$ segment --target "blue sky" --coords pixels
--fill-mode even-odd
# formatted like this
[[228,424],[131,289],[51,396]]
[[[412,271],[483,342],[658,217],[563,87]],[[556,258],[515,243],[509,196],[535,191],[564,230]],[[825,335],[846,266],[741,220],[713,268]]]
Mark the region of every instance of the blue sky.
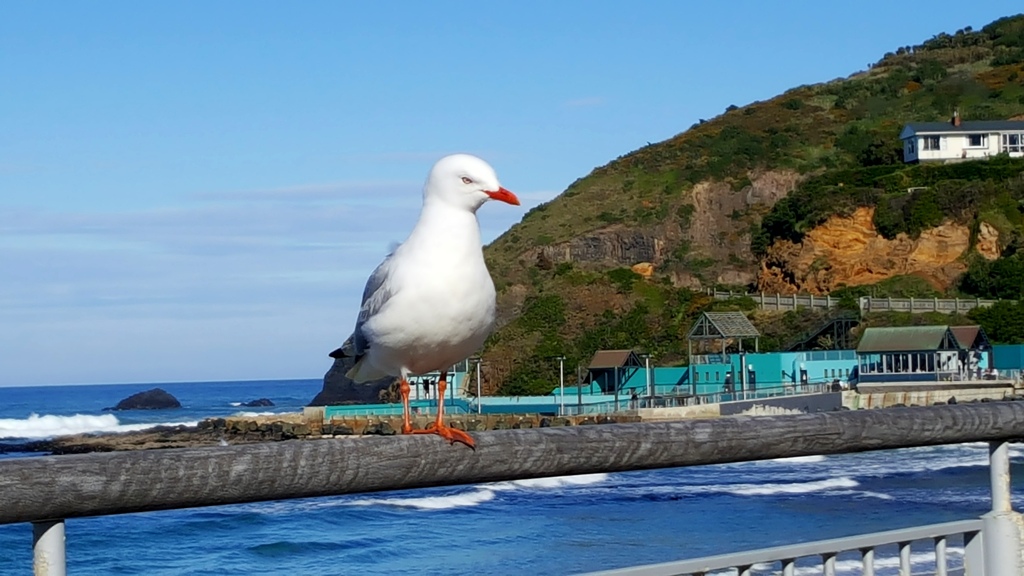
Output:
[[489,240],[590,170],[638,147],[670,137],[699,120],[797,86],[850,75],[890,50],[969,25],[977,28],[1011,12],[1006,1],[898,3],[869,0],[853,4],[817,2],[361,2],[0,2],[0,385],[292,378],[320,378],[331,364],[326,355],[350,333],[364,279],[394,242],[402,241],[418,214],[422,182],[433,160],[449,152],[474,152],[493,163],[504,185],[524,198],[522,208],[490,203],[478,215]]

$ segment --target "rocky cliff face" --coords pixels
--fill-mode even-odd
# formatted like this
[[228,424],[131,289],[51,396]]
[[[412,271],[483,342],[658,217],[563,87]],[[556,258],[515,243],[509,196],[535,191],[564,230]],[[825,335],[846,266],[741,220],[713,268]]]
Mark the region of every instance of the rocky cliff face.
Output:
[[556,245],[539,247],[528,252],[526,256],[526,260],[546,259],[554,263],[567,262],[603,264],[617,266],[629,266],[635,263],[645,261],[660,261],[664,258],[665,242],[662,230],[640,230],[617,227],[602,230]]
[[[874,208],[861,207],[848,217],[834,216],[806,234],[802,242],[797,244],[787,241],[776,241],[761,264],[757,279],[757,287],[764,292],[825,294],[843,285],[852,286],[876,283],[896,275],[918,275],[942,290],[947,289],[966,268],[963,257],[970,247],[970,231],[967,226],[948,221],[940,226],[924,231],[916,240],[902,234],[892,240],[881,237],[873,223]],[[976,249],[986,258],[993,259],[999,256],[998,232],[986,223],[982,223]]]
[[[613,224],[560,243],[531,248],[518,256],[521,265],[551,266],[566,262],[600,270],[615,267],[631,267],[643,263],[643,275],[650,275],[657,271],[664,273],[677,285],[695,288],[713,284],[753,284],[756,278],[757,268],[756,259],[750,251],[750,226],[752,215],[769,208],[792,191],[802,177],[796,172],[780,170],[751,174],[751,182],[737,191],[729,183],[708,181],[698,183],[685,195],[666,209],[668,216],[649,226]],[[694,260],[710,263],[703,267],[693,265]],[[701,273],[695,273],[695,268],[702,268]]]

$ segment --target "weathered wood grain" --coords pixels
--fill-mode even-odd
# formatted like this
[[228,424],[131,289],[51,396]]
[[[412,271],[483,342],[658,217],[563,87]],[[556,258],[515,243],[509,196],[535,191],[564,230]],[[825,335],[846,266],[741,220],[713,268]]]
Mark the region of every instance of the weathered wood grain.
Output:
[[233,446],[38,457],[0,461],[0,524],[190,507],[588,473],[622,471],[967,442],[1024,438],[1024,402],[994,402],[981,404],[834,412],[791,416],[738,417],[672,422],[580,426],[476,433],[477,451],[450,445],[433,436],[362,437],[279,442]]

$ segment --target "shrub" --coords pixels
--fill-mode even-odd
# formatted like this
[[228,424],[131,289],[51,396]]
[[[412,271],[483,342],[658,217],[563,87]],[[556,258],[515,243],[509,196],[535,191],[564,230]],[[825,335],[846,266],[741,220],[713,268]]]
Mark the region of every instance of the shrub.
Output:
[[630,269],[624,268],[617,268],[607,272],[608,277],[619,293],[627,294],[631,292],[634,283],[641,278],[641,277]]
[[548,294],[527,299],[519,319],[520,326],[527,331],[549,331],[561,326],[565,321],[565,303],[561,296],[554,294]]

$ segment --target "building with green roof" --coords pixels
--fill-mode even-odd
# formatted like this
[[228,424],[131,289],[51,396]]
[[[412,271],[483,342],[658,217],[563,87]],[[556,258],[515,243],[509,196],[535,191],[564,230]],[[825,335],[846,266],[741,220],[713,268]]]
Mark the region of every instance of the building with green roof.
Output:
[[857,383],[894,383],[947,381],[977,379],[988,365],[991,346],[983,330],[979,326],[963,327],[935,326],[913,326],[909,327],[874,327],[866,329],[857,348]]

